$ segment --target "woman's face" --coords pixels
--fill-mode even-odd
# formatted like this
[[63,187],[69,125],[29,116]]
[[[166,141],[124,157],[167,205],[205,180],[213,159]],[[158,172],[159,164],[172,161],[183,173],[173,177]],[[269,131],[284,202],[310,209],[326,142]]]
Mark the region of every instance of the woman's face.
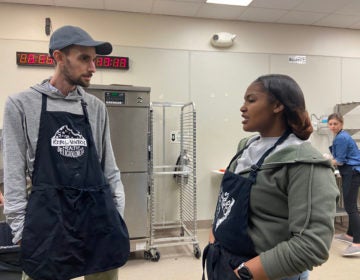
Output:
[[340,132],[341,129],[342,131],[343,125],[340,121],[335,118],[334,119],[330,119],[328,122],[328,126],[329,128],[335,135]]
[[248,88],[245,94],[244,99],[244,103],[240,109],[242,115],[243,120],[242,122],[244,131],[251,132],[258,132],[264,137],[276,137],[283,132],[284,126],[282,118],[282,113],[280,117],[279,112],[283,111],[283,105],[277,101],[270,102],[269,94],[263,90],[261,83],[252,83]]

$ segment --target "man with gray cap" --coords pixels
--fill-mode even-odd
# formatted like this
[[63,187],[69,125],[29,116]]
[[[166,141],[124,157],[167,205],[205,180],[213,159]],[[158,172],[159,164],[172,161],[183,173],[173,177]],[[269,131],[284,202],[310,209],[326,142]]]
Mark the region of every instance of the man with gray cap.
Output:
[[[92,76],[96,72],[95,59],[97,54],[108,55],[112,50],[112,45],[107,42],[95,41],[87,32],[76,26],[64,26],[55,31],[50,38],[49,51],[55,62],[55,71],[52,77],[18,94],[8,97],[5,107],[3,133],[5,207],[4,211],[13,233],[13,242],[21,245],[21,259],[24,272],[23,279],[65,280],[85,275],[85,279],[116,280],[118,272],[117,268],[126,263],[129,253],[129,237],[123,218],[125,202],[124,192],[119,170],[116,164],[110,140],[109,122],[105,105],[100,100],[86,92],[84,88],[88,87]],[[31,180],[31,185],[27,189],[27,175]]]

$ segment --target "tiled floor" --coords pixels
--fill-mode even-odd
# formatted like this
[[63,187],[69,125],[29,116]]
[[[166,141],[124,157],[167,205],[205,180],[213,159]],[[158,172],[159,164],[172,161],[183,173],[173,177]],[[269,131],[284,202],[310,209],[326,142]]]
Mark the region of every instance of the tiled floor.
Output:
[[[196,259],[193,254],[193,250],[192,246],[177,246],[173,247],[158,248],[161,255],[159,262],[151,262],[143,258],[143,252],[136,252],[132,253],[130,258],[126,265],[119,269],[119,280],[136,280],[140,279],[153,280],[188,280],[196,279],[200,280],[202,275],[202,270],[201,259]],[[328,261],[320,267],[316,267],[310,274],[310,280],[323,280],[328,279],[351,280],[356,280],[360,279],[360,256],[346,258],[341,256],[342,251],[346,248],[347,244],[334,240],[330,252],[330,257]],[[200,247],[203,250],[208,241],[208,237],[209,229],[202,229],[198,231],[198,239]],[[346,231],[347,222],[345,217],[342,224],[337,217],[336,228],[337,233]],[[83,276],[75,279],[78,280],[83,280]]]
[[[321,266],[316,268],[311,272],[310,277],[311,280],[339,279],[342,280],[355,280],[360,279],[360,256],[348,257],[342,257],[341,255],[343,251],[349,244],[335,240],[333,240],[332,245],[330,252],[330,256],[328,261]],[[344,219],[343,224],[339,223],[339,218],[337,218],[336,227],[336,233],[346,232],[347,218],[342,218]]]
[[[200,280],[202,275],[202,270],[201,259],[196,259],[193,254],[192,250],[192,246],[178,246],[174,247],[159,248],[161,256],[159,262],[153,262],[143,259],[143,252],[135,252],[124,267],[120,268],[119,275],[119,280],[136,280],[140,279],[155,280],[188,280],[196,279]],[[341,256],[341,252],[348,245],[338,241],[333,241],[329,260],[321,266],[314,269],[310,274],[310,280],[338,279],[343,280],[356,280],[360,279],[360,257],[355,257],[345,258]],[[198,233],[198,239],[202,250],[207,243],[209,229],[201,229]],[[337,232],[343,232],[345,228],[338,223],[336,224]],[[80,280],[83,278],[78,278],[75,280]]]
[[[202,275],[202,270],[201,259],[196,259],[193,254],[193,250],[192,246],[177,246],[171,247],[158,248],[161,255],[159,262],[148,261],[143,258],[143,252],[140,251],[132,253],[128,262],[119,271],[119,280],[136,280],[140,279],[153,280],[190,280],[194,279],[200,280]],[[348,257],[346,258],[341,256],[342,251],[346,248],[347,244],[334,240],[330,252],[330,257],[328,261],[320,267],[316,267],[310,274],[310,280],[323,280],[328,279],[351,280],[356,280],[360,279],[360,256],[356,257]],[[208,241],[208,237],[209,229],[202,229],[198,231],[198,239],[200,247],[203,250]],[[341,225],[337,220],[336,227],[337,233],[344,232],[347,223],[346,217]],[[75,279],[78,280],[83,280],[83,276]]]

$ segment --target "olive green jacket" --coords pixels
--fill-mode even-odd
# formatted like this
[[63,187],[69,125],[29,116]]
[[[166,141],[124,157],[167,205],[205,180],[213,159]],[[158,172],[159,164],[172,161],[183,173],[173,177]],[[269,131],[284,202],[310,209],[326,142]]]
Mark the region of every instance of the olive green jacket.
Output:
[[[256,181],[251,190],[249,224],[248,232],[254,243],[266,273],[270,279],[279,279],[308,270],[325,262],[329,256],[329,251],[334,232],[334,219],[336,211],[336,204],[339,193],[333,170],[329,161],[322,156],[310,143],[306,141],[299,145],[292,145],[271,154],[266,158],[258,173]],[[245,146],[249,138],[245,138],[239,144],[239,150]],[[246,177],[249,173],[248,169],[239,173]],[[230,166],[230,170],[234,171],[235,163]]]

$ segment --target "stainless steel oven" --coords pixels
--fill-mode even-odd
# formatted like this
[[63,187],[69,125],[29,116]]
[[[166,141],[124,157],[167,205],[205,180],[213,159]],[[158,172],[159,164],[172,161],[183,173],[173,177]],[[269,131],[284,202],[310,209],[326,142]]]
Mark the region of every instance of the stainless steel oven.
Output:
[[130,239],[139,239],[149,237],[148,222],[149,174],[149,121],[150,99],[150,87],[143,87],[112,85],[91,85],[86,91],[102,100],[106,105],[109,116],[111,139],[114,152],[117,164],[121,172],[121,178],[124,185],[126,198],[125,215],[125,220],[129,230]]

